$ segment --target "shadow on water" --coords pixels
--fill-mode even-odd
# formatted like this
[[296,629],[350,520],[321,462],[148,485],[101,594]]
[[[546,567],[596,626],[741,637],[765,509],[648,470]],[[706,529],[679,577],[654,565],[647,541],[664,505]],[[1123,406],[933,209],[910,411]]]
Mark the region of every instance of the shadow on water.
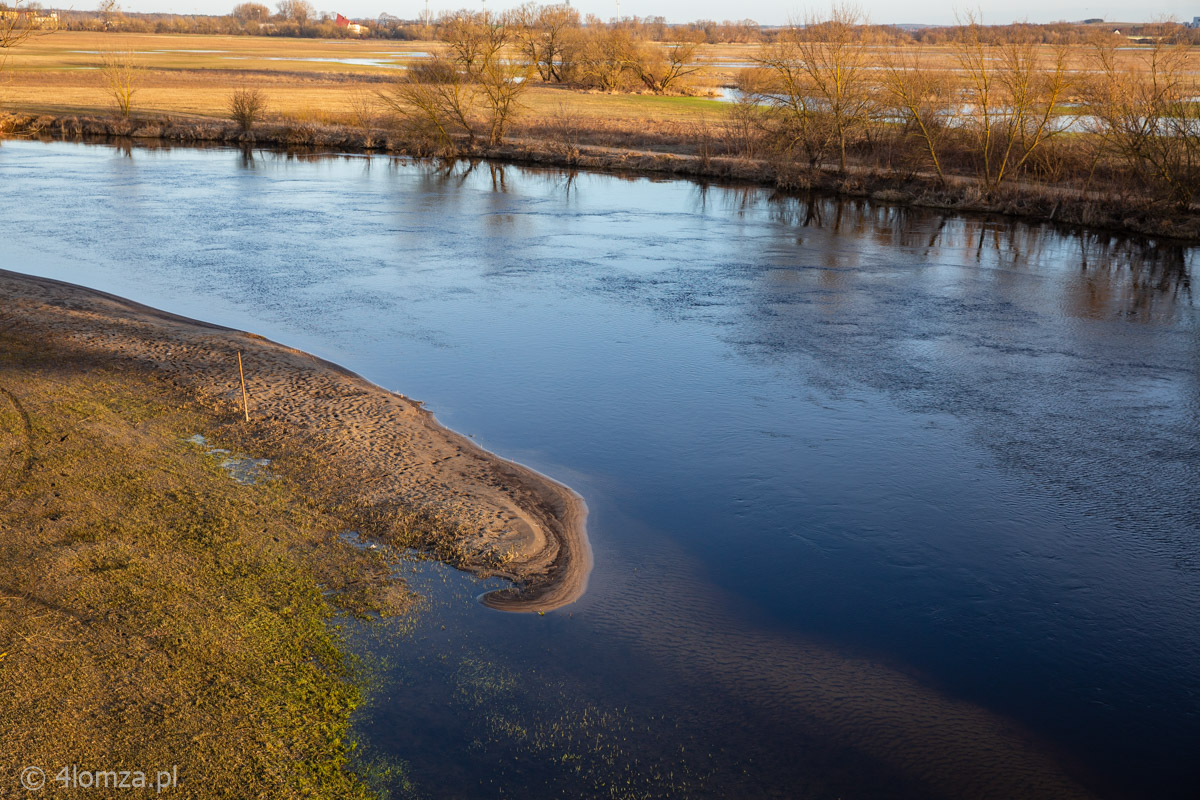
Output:
[[[380,659],[379,682],[357,726],[374,759],[405,762],[391,784],[397,796],[842,797],[1189,797],[1197,780],[1190,744],[1200,738],[1200,543],[1200,352],[1190,279],[1197,252],[1179,245],[840,198],[495,164],[251,150],[4,144],[0,175],[23,202],[5,204],[12,226],[5,266],[77,282],[300,346],[428,402],[444,422],[582,492],[597,565],[586,597],[546,617],[499,615],[475,602],[488,585],[428,563],[409,576],[430,600],[412,621],[349,626],[351,641]],[[77,231],[51,225],[63,217],[80,221]]]

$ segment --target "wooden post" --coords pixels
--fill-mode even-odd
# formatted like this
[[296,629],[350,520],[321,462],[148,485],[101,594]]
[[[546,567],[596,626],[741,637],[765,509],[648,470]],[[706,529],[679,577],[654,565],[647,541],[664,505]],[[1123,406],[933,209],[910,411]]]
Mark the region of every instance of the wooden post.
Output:
[[239,373],[241,381],[241,386],[243,401],[243,406],[245,419],[248,423],[250,420],[248,412],[248,402],[245,384],[244,373],[242,361],[242,354],[239,349],[238,353]]

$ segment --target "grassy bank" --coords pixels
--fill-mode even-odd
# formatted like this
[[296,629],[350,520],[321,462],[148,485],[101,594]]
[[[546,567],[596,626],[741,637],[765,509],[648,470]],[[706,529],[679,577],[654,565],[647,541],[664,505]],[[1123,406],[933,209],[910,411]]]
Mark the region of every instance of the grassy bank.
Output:
[[[458,142],[454,154],[564,167],[642,172],[750,182],[790,191],[817,190],[956,211],[992,213],[1190,241],[1200,240],[1200,213],[1164,202],[1112,158],[1097,160],[1094,134],[1058,135],[1052,158],[998,184],[980,180],[971,149],[957,128],[939,139],[944,179],[939,181],[919,141],[893,125],[855,127],[872,141],[851,144],[846,170],[840,170],[829,152],[810,165],[789,146],[780,152],[771,121],[750,107],[722,103],[705,96],[670,96],[590,91],[532,80],[522,94],[502,145]],[[444,155],[449,148],[414,135],[381,98],[405,74],[448,48],[445,42],[336,41],[245,36],[188,36],[63,32],[26,41],[9,60],[0,99],[11,115],[0,123],[11,135],[60,137],[105,136],[187,142],[216,142],[421,155]],[[687,91],[703,95],[747,76],[744,66],[763,53],[751,45],[706,45],[695,54],[702,68],[688,77]],[[132,117],[116,115],[99,68],[103,53],[118,49],[128,54],[137,71]],[[228,120],[231,92],[240,87],[257,87],[267,104],[261,120],[246,134]],[[948,70],[956,61],[950,48],[934,46],[911,51],[882,49],[876,56],[919,55],[933,69]],[[1146,67],[1141,53],[1118,52],[1119,68],[1143,81]],[[1072,71],[1085,67],[1087,54],[1080,48],[1070,51]]]
[[[0,795],[22,793],[17,778],[25,766],[45,769],[51,795],[60,793],[53,779],[63,765],[85,770],[178,771],[178,798],[368,797],[371,793],[350,769],[349,718],[360,697],[355,666],[340,648],[335,623],[340,610],[399,612],[408,595],[390,580],[386,557],[344,544],[335,533],[345,528],[344,511],[305,490],[305,456],[238,420],[229,405],[203,401],[167,375],[31,329],[12,313],[0,312],[0,558],[6,567],[0,582],[0,728],[5,732],[0,764]],[[217,456],[187,440],[196,434],[235,453],[272,456],[271,479],[247,486],[230,478]]]
[[[1013,182],[988,193],[970,178],[952,177],[942,184],[931,175],[852,167],[845,174],[832,169],[806,169],[775,160],[715,155],[684,141],[689,133],[675,126],[637,132],[620,124],[584,124],[552,120],[519,124],[514,137],[499,145],[461,143],[454,156],[550,167],[676,177],[762,185],[790,192],[813,191],[962,213],[999,214],[1016,218],[1191,242],[1200,241],[1200,215],[1173,211],[1132,198],[1121,198],[1100,192]],[[54,140],[98,140],[144,146],[215,143],[229,146],[298,149],[307,152],[371,152],[407,156],[437,156],[438,152],[386,129],[365,130],[358,126],[333,122],[287,120],[262,123],[247,135],[231,122],[142,115],[127,119],[104,116],[15,115],[7,117],[8,135]],[[654,138],[655,147],[621,146],[623,139]],[[616,144],[591,144],[597,141],[612,141]]]

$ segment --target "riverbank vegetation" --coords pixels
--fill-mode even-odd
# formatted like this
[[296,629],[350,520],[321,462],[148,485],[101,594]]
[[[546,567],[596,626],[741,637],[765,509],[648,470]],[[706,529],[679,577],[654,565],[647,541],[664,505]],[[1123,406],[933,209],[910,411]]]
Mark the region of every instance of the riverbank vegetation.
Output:
[[[231,403],[202,398],[145,361],[122,356],[127,339],[103,321],[82,329],[62,307],[16,299],[0,314],[0,555],[6,568],[0,582],[0,725],[6,733],[0,775],[13,792],[23,768],[40,767],[53,794],[61,767],[73,765],[81,772],[141,771],[152,781],[161,770],[178,776],[175,797],[373,797],[351,768],[350,714],[360,701],[360,666],[343,654],[335,625],[340,613],[403,612],[409,599],[384,551],[358,549],[335,534],[347,524],[342,512],[301,480],[317,466],[304,461],[303,451],[242,422]],[[274,458],[261,480],[239,482],[229,462],[240,454]]]
[[[1200,234],[1195,216],[1200,174],[1200,89],[1196,31],[1173,23],[1142,24],[1120,33],[1108,24],[988,26],[970,14],[955,26],[911,30],[871,24],[854,5],[839,5],[791,25],[768,29],[744,22],[669,25],[659,19],[598,20],[568,6],[527,4],[509,12],[461,12],[415,22],[405,31],[433,38],[384,52],[376,39],[305,40],[244,36],[174,39],[115,33],[64,33],[25,44],[21,63],[10,65],[5,104],[23,116],[8,121],[22,132],[91,133],[284,145],[383,150],[414,155],[514,155],[541,163],[658,169],[685,174],[766,181],[791,190],[815,187],[967,209],[990,210],[1186,237]],[[95,72],[111,77],[113,61],[138,63],[135,88],[127,80],[116,108],[129,122],[101,120]],[[272,23],[312,19],[311,10],[287,3],[276,13],[244,3],[231,18]],[[257,90],[261,112],[227,124],[237,91]]]

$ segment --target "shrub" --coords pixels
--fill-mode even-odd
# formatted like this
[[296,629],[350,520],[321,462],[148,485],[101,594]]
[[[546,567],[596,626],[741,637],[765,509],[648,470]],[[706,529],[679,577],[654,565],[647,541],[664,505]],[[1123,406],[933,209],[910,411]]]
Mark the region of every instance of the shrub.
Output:
[[249,132],[255,123],[261,120],[264,115],[267,104],[265,95],[258,89],[241,88],[234,91],[230,98],[229,104],[230,116],[241,128],[243,132]]

